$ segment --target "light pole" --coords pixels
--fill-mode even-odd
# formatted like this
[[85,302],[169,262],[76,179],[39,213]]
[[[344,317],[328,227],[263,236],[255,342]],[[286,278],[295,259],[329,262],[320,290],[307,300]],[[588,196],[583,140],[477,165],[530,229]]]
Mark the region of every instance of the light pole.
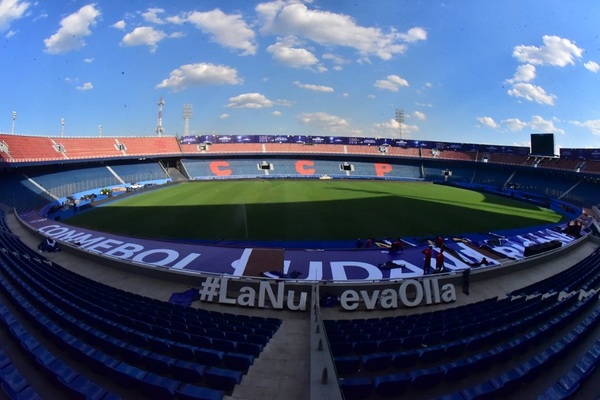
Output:
[[14,134],[14,130],[16,117],[17,115],[16,111],[12,111],[12,121],[11,134]]
[[399,138],[402,139],[402,125],[404,122],[404,110],[400,109],[396,109],[395,117],[395,121],[398,122],[399,128]]
[[100,125],[102,124],[98,125],[99,136],[102,137],[102,125]]
[[64,130],[65,122],[64,118],[61,118],[61,137],[65,136],[64,135]]
[[192,113],[192,105],[190,104],[184,104],[183,107],[184,130],[184,136],[189,136],[190,132],[189,125],[189,120],[191,119]]

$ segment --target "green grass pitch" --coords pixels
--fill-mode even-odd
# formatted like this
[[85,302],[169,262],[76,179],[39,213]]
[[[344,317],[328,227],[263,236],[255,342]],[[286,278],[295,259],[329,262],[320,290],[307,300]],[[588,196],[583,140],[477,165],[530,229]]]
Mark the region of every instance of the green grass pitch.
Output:
[[547,209],[502,197],[447,186],[416,182],[328,180],[241,180],[227,181],[189,182],[166,187],[117,200],[69,218],[67,223],[77,226],[131,236],[167,239],[234,240],[343,240],[370,237],[400,237],[466,233],[516,228],[560,222],[561,216]]

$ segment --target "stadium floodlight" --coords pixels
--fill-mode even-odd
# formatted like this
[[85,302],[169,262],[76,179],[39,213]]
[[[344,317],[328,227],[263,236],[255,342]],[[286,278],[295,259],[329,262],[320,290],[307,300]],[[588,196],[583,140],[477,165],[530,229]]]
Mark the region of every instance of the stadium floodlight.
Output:
[[192,105],[190,104],[184,104],[183,107],[184,130],[184,136],[189,136],[190,132],[189,125],[189,120],[191,119],[192,115]]
[[102,137],[102,125],[100,125],[102,124],[98,125],[98,128],[99,136]]
[[405,114],[403,109],[396,109],[395,116],[395,121],[398,123],[399,127],[399,139],[402,139],[402,126],[404,122],[404,120]]
[[64,135],[65,118],[64,120],[64,118],[61,118],[61,137],[65,136]]
[[12,121],[11,134],[15,134],[14,133],[15,122],[17,115],[16,111],[12,111]]

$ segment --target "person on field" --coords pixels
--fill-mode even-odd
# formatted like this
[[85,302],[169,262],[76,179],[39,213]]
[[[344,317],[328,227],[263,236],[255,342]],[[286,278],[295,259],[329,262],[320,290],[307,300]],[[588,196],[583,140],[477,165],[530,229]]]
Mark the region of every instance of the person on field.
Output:
[[433,250],[432,252],[432,246],[430,245],[422,251],[422,255],[423,253],[424,255],[423,276],[429,274],[429,271],[431,267],[431,262]]
[[436,273],[440,273],[443,272],[444,266],[444,258],[443,250],[440,250],[436,256],[436,266],[435,271]]
[[471,267],[468,267],[463,270],[462,275],[463,286],[462,290],[465,295],[469,295],[470,294],[469,287],[469,279]]

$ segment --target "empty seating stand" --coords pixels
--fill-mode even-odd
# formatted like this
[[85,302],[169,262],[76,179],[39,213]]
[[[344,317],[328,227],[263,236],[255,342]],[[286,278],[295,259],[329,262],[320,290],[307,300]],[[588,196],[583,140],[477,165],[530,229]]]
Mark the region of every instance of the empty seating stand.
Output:
[[[532,286],[501,300],[491,299],[451,309],[391,317],[348,320],[325,320],[324,323],[341,390],[347,398],[361,399],[382,396],[418,396],[431,397],[433,393],[444,392],[442,384],[454,387],[461,385],[459,390],[441,395],[440,399],[502,398],[522,389],[531,382],[536,381],[574,349],[583,345],[587,336],[596,329],[600,320],[600,311],[597,307],[597,293],[589,289],[597,286],[598,250],[584,260],[544,283],[542,287]],[[595,369],[600,355],[600,344],[596,344],[555,383],[550,383],[547,390],[539,395],[539,399],[565,398],[575,393]],[[558,334],[563,328],[581,320],[565,334]],[[481,371],[488,371],[485,379],[478,378]],[[532,355],[520,362],[516,362],[524,354]]]
[[[99,375],[105,375],[122,387],[140,391],[151,398],[219,398],[235,389],[280,325],[280,319],[244,316],[180,307],[115,289],[87,279],[66,270],[44,259],[24,246],[5,229],[0,231],[0,289],[37,328],[38,334],[50,339],[55,345],[68,353],[72,359],[83,362]],[[36,341],[34,333],[19,327],[13,329],[15,338],[25,343],[32,356],[46,368],[62,375],[58,380],[68,391],[83,392],[87,398],[101,398],[102,388],[92,381],[86,381],[80,372],[67,368],[67,363],[50,355]]]

